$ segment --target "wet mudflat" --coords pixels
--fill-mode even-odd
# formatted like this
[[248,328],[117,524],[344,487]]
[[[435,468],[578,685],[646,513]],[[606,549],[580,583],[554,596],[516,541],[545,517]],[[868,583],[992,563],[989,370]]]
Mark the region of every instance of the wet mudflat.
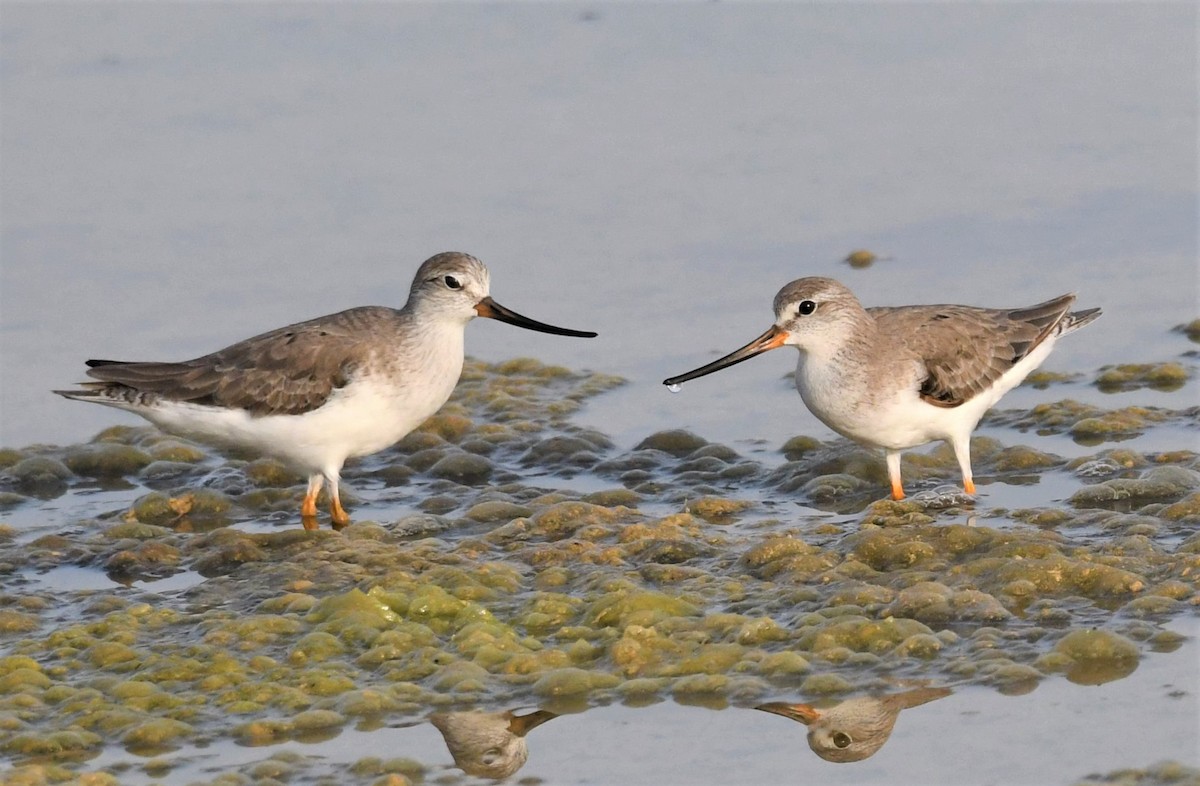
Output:
[[[500,777],[524,765],[527,744],[589,721],[588,740],[620,740],[619,728],[645,726],[660,750],[688,749],[674,729],[733,724],[727,736],[758,747],[772,727],[773,748],[746,754],[770,761],[839,761],[837,744],[825,751],[805,747],[804,726],[755,706],[788,703],[836,720],[835,707],[936,690],[891,711],[890,723],[925,717],[924,725],[973,724],[980,735],[1012,724],[1011,711],[972,711],[971,704],[996,705],[998,697],[1063,696],[1049,702],[1088,703],[1134,724],[1163,725],[1138,747],[1117,751],[1111,769],[1133,768],[1146,783],[1196,782],[1194,753],[1185,748],[1195,722],[1195,609],[1200,604],[1200,463],[1195,408],[1109,408],[1073,404],[1071,388],[1101,381],[1040,381],[1046,402],[1028,411],[1001,410],[974,444],[980,499],[958,492],[954,458],[943,448],[913,453],[904,466],[915,492],[909,501],[879,501],[885,489],[882,460],[846,442],[797,437],[751,455],[679,429],[649,434],[631,450],[575,422],[588,400],[616,388],[622,381],[525,360],[470,364],[451,404],[396,448],[354,466],[346,475],[353,523],[340,531],[303,529],[296,513],[304,481],[268,459],[229,459],[147,427],[112,427],[85,445],[4,450],[0,705],[11,782],[454,782],[461,776]],[[604,761],[614,753],[565,754],[554,762],[555,782],[608,781]],[[1081,688],[1123,683],[1149,668],[1163,676],[1139,702]],[[1156,430],[1177,447],[1162,452],[1120,448],[1119,437]],[[1059,760],[1052,782],[1071,783],[1095,772],[1086,758]],[[392,742],[433,720],[447,748]],[[1058,718],[1062,736],[1088,742],[1090,722],[1077,713]],[[1038,447],[1053,434],[1072,436],[1082,453],[1067,459]],[[1041,505],[1017,508],[995,507],[1011,490],[1040,489]],[[889,735],[847,753],[872,762]],[[919,749],[923,735],[916,720],[907,744]],[[729,710],[711,716],[665,706]]]
[[[7,4],[3,14],[0,258],[0,781],[20,783],[458,783],[498,777],[548,783],[1158,784],[1195,782],[1199,762],[1196,648],[1197,331],[1195,8],[1179,5],[481,4],[93,4]],[[492,268],[500,301],[551,319],[577,316],[602,337],[582,348],[482,323],[468,328],[467,351],[478,356],[454,405],[395,450],[346,468],[350,528],[304,532],[296,519],[302,481],[271,460],[216,455],[103,408],[69,404],[46,392],[78,381],[86,358],[182,360],[279,325],[362,304],[399,305],[419,260],[452,248],[477,254]],[[771,294],[789,279],[836,276],[868,306],[943,302],[1014,308],[1072,291],[1106,316],[1056,349],[1042,373],[1008,394],[976,434],[976,501],[957,495],[957,469],[945,449],[913,451],[904,464],[912,500],[888,503],[882,460],[835,438],[804,411],[787,376],[795,359],[778,352],[672,397],[658,381],[720,355],[768,326]],[[890,726],[890,736],[839,723],[851,716]]]

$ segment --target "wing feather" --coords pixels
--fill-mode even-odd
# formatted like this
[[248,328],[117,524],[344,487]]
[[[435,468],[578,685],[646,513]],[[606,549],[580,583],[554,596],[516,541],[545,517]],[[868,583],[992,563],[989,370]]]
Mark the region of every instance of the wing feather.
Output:
[[89,361],[89,377],[177,401],[247,410],[255,415],[300,414],[322,406],[332,394],[350,381],[369,353],[370,325],[386,318],[394,319],[394,310],[371,307],[351,310],[270,331],[193,360],[175,363],[145,362]]
[[1063,319],[1074,300],[1074,295],[1064,295],[1049,301],[1022,309],[989,309],[952,305],[868,309],[881,331],[902,340],[906,347],[924,362],[928,374],[920,386],[920,396],[929,403],[945,407],[959,406],[985,390],[1045,340]]

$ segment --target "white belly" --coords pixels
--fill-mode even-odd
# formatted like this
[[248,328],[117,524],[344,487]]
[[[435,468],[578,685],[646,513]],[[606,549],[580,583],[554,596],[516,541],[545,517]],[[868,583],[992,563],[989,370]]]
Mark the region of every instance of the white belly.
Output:
[[796,375],[796,387],[806,405],[821,422],[836,432],[869,447],[900,450],[947,438],[965,428],[969,434],[988,406],[980,397],[954,408],[937,407],[921,400],[915,385],[897,386],[890,380],[872,387],[838,374],[821,373],[821,369],[807,368],[802,356]]
[[867,446],[895,450],[915,447],[936,440],[967,439],[987,410],[1042,362],[1052,349],[1056,337],[1050,337],[1019,363],[1003,375],[988,389],[956,407],[939,407],[923,401],[917,392],[925,371],[920,365],[897,370],[898,379],[867,380],[846,373],[839,364],[830,362],[810,363],[802,352],[795,375],[796,387],[807,407],[827,426],[836,432]]
[[279,458],[307,475],[322,472],[335,478],[346,458],[368,455],[393,445],[437,411],[450,396],[461,372],[462,356],[460,352],[456,363],[445,363],[436,374],[420,375],[421,383],[396,386],[383,384],[369,378],[356,380],[330,397],[320,408],[304,414],[254,416],[245,411],[166,401],[160,401],[152,407],[134,410],[164,430],[218,446],[246,448]]

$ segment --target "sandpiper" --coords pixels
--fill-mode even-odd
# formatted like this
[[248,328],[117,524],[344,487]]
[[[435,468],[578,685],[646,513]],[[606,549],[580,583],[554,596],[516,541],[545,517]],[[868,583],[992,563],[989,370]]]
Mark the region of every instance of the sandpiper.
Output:
[[776,702],[759,705],[754,708],[782,716],[808,725],[807,740],[811,750],[823,759],[834,762],[850,762],[863,760],[875,754],[889,739],[900,711],[921,705],[950,695],[952,691],[947,688],[925,687],[883,696],[862,696],[849,699],[827,709],[819,709],[808,704]]
[[445,404],[459,379],[464,360],[464,326],[479,315],[529,329],[566,336],[595,337],[597,333],[557,327],[532,320],[503,307],[489,296],[490,272],[476,257],[449,251],[426,259],[415,275],[406,305],[401,309],[374,306],[359,307],[273,330],[184,363],[88,360],[88,376],[101,381],[80,383],[83,389],[53,391],[68,398],[112,406],[138,414],[167,431],[221,447],[247,448],[279,459],[308,475],[308,488],[300,511],[307,525],[315,520],[317,496],[325,481],[329,483],[330,507],[334,525],[345,525],[350,519],[340,502],[338,484],[341,469],[346,459],[371,454],[393,445]]
[[434,713],[429,721],[441,732],[456,765],[469,775],[497,780],[509,777],[524,766],[529,755],[526,737],[531,730],[559,716],[549,711],[537,710],[521,715],[511,711],[501,712],[463,711]]
[[904,498],[900,470],[901,451],[939,439],[950,443],[960,467],[966,493],[975,494],[970,461],[970,435],[987,409],[1043,362],[1059,337],[1088,324],[1101,314],[1098,308],[1069,313],[1076,296],[1069,294],[1026,308],[994,309],[955,305],[933,305],[863,308],[848,288],[831,278],[811,277],[793,281],[781,289],[774,299],[775,324],[752,342],[715,361],[663,382],[674,390],[682,383],[789,344],[801,351],[794,382],[806,406],[829,428],[868,447],[884,449],[893,499]]

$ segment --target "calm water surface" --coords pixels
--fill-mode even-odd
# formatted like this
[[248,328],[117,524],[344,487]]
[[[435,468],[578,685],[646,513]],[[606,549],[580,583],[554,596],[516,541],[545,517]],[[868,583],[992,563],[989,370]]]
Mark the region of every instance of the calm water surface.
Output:
[[[669,395],[659,381],[740,346],[771,324],[770,300],[783,283],[806,274],[838,276],[869,305],[941,301],[1016,307],[1075,290],[1081,307],[1102,306],[1105,318],[1061,343],[1045,368],[1083,375],[1065,387],[1014,390],[1002,408],[1072,397],[1112,408],[1134,404],[1184,409],[1200,400],[1196,375],[1182,391],[1103,394],[1087,383],[1104,364],[1194,359],[1194,345],[1170,329],[1197,316],[1197,9],[1191,5],[403,5],[7,4],[0,22],[0,375],[0,446],[80,442],[128,415],[62,401],[47,391],[81,379],[84,358],[182,360],[276,326],[361,304],[402,304],[417,264],[438,250],[467,250],[490,264],[496,300],[540,320],[600,331],[600,339],[573,342],[482,320],[468,329],[468,352],[491,361],[518,355],[625,376],[631,383],[592,401],[578,420],[628,448],[654,430],[679,427],[768,456],[792,435],[832,436],[804,410],[787,378],[796,357],[780,351]],[[1194,640],[1178,653],[1148,656],[1134,677],[1096,689],[1049,680],[1028,696],[1006,697],[976,688],[904,713],[890,746],[862,765],[827,765],[808,752],[800,726],[761,712],[680,707],[595,708],[533,731],[528,773],[550,783],[788,782],[863,783],[1067,783],[1088,773],[1175,759],[1196,765],[1197,665]],[[123,505],[138,492],[108,491],[14,512],[4,520],[23,528]],[[987,490],[995,507],[1046,505],[1071,493],[1052,481]],[[985,432],[1068,457],[1093,452],[1068,440],[987,428]],[[1154,431],[1127,444],[1137,450],[1197,448],[1197,431]],[[398,754],[422,757],[441,742],[431,726],[394,730]],[[348,732],[332,743],[364,756],[380,732]],[[838,262],[856,247],[892,258],[860,271]],[[258,750],[215,747],[197,760],[240,762]],[[954,756],[970,748],[979,770],[965,775]],[[60,578],[73,589],[88,584],[74,573]]]

